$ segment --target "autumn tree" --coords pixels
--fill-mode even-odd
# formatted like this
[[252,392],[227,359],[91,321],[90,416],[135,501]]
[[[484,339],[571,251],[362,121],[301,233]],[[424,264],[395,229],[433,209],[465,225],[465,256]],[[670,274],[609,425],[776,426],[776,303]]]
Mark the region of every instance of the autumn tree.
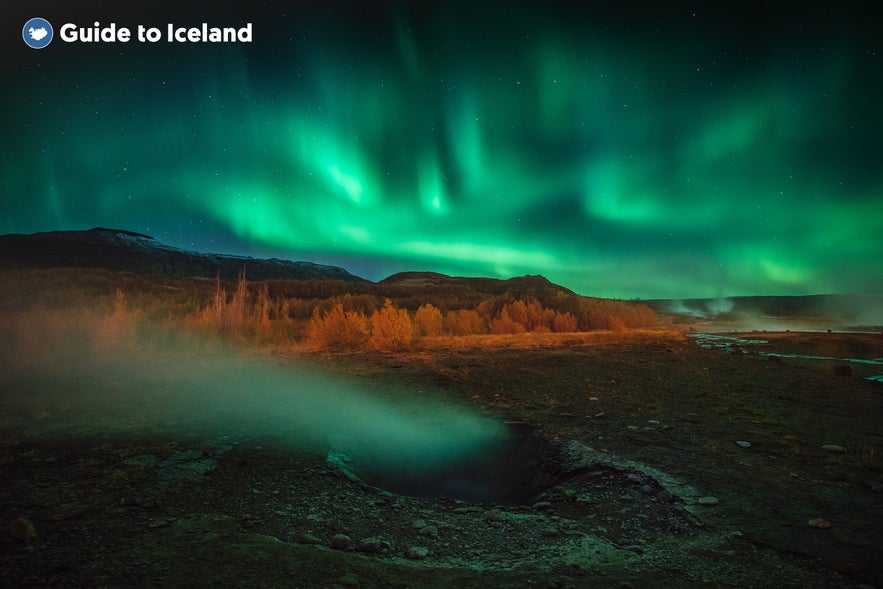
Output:
[[370,331],[368,319],[365,314],[357,311],[345,311],[343,303],[338,300],[329,310],[322,312],[317,306],[307,326],[306,337],[307,343],[314,348],[340,350],[354,350],[362,348],[368,340]]
[[414,321],[417,334],[421,336],[438,336],[442,334],[443,330],[443,317],[441,311],[430,303],[426,303],[419,307],[416,313]]
[[390,299],[386,299],[383,308],[371,315],[370,321],[371,329],[370,343],[372,348],[378,350],[393,350],[405,348],[410,344],[414,336],[414,329],[409,315],[406,310],[396,308]]
[[469,309],[459,309],[461,310],[451,311],[446,314],[444,318],[445,331],[451,335],[468,335],[483,334],[487,333],[487,325],[482,317],[477,311]]

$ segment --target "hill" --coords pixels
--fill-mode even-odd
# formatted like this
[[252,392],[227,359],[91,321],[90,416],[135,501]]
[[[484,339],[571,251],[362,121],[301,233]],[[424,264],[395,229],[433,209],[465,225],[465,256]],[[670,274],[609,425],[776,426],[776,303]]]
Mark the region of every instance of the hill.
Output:
[[429,288],[436,290],[464,288],[477,292],[494,295],[500,295],[506,293],[535,296],[540,298],[544,294],[560,293],[573,296],[574,292],[562,286],[553,283],[541,275],[529,275],[507,279],[499,279],[479,277],[455,277],[433,272],[402,272],[390,276],[380,281],[378,285],[407,287],[416,289]]

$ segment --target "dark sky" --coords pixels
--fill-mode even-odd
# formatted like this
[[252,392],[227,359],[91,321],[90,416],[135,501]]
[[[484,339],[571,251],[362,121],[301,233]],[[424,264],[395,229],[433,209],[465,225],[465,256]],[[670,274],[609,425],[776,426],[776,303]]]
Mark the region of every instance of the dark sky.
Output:
[[[118,2],[38,2],[0,8],[4,79],[0,165],[0,233],[110,226],[148,233],[169,244],[203,251],[271,255],[341,265],[374,281],[402,269],[501,277],[539,273],[582,294],[632,298],[883,291],[883,39],[872,3],[740,2],[323,2],[319,3],[245,2],[233,7],[182,8],[183,2],[152,2],[137,10]],[[63,23],[88,27],[95,21],[120,27],[201,25],[239,27],[252,22],[252,43],[66,43],[58,35]],[[32,50],[22,40],[22,25],[35,15],[51,21],[56,36],[46,49]]]

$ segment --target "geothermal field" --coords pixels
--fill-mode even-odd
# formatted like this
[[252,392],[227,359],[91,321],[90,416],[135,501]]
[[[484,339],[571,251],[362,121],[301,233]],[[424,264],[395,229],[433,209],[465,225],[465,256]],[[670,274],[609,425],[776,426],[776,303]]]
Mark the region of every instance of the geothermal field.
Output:
[[[883,335],[879,332],[731,330],[731,322],[760,319],[737,309],[672,313],[657,301],[654,325],[580,331],[414,335],[406,342],[376,339],[383,310],[408,303],[400,284],[396,303],[376,301],[369,338],[358,348],[315,337],[336,306],[298,322],[270,313],[262,330],[251,322],[263,303],[287,284],[153,277],[101,270],[5,270],[4,276],[0,430],[0,511],[7,529],[0,544],[3,586],[173,586],[434,587],[871,586],[883,583],[883,437]],[[233,306],[238,292],[244,297],[238,332],[218,319],[220,301]],[[441,288],[422,286],[421,297]]]

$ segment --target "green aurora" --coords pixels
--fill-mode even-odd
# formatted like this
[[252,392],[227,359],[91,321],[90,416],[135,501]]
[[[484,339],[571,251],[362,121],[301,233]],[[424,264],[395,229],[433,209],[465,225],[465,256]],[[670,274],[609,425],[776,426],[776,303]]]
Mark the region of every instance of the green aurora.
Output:
[[[102,14],[53,2],[4,16],[17,41],[4,40],[6,78],[18,80],[3,98],[4,139],[0,151],[0,233],[108,226],[144,232],[181,248],[337,263],[372,281],[405,269],[500,277],[537,273],[585,295],[652,298],[883,291],[883,49],[865,14],[848,12],[791,14],[787,9],[753,18],[674,4],[668,9],[540,8],[540,4],[360,3],[335,2],[327,10],[265,7],[183,16],[168,7],[160,12]],[[20,42],[21,24],[37,13],[53,22],[163,23],[240,25],[254,21],[254,42],[248,45],[68,45],[56,39],[46,50],[33,51]]]

